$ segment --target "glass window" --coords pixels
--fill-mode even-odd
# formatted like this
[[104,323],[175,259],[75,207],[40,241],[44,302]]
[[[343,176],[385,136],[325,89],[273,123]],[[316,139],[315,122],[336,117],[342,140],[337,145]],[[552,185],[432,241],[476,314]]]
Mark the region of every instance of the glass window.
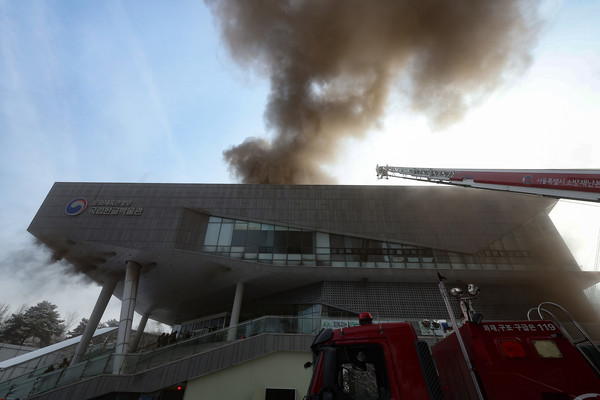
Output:
[[262,246],[267,246],[271,247],[273,246],[274,238],[274,231],[265,230],[261,230],[260,233],[259,245]]
[[260,262],[267,263],[272,263],[272,258],[273,258],[272,254],[268,253],[259,253],[259,257],[258,258]]
[[236,220],[235,225],[235,230],[247,230],[248,228],[248,224],[246,221]]
[[288,241],[288,245],[294,247],[300,247],[302,242],[301,240],[302,238],[301,232],[295,231],[291,231],[289,232]]
[[249,230],[247,231],[246,242],[246,246],[259,246],[259,245],[261,241],[261,235],[262,231],[254,230]]
[[305,231],[301,232],[301,239],[302,247],[306,249],[310,253],[314,253],[315,237],[314,232],[308,231]]
[[361,262],[361,266],[364,267],[371,268],[375,267],[375,262],[367,262],[369,261],[365,262],[363,262],[365,261]]
[[245,230],[237,230],[237,229],[233,231],[232,242],[232,246],[245,246],[246,240],[247,231]]
[[326,248],[330,247],[329,238],[329,234],[324,233],[320,232],[316,232],[315,234],[316,238],[316,246]]
[[372,345],[361,345],[345,346],[337,348],[336,354],[337,368],[338,373],[337,384],[340,390],[346,395],[348,399],[357,400],[371,400],[390,399],[390,394],[389,381],[387,372],[385,356],[382,348],[378,345],[370,344]]
[[233,230],[234,225],[232,224],[222,224],[219,236],[218,245],[223,246],[227,246],[231,245]]
[[358,242],[355,240],[353,240],[354,238],[347,236],[343,236],[344,242],[344,247],[349,248],[350,248],[358,246]]
[[228,256],[230,252],[230,247],[228,246],[217,246],[217,251],[216,249],[217,254],[221,255]]
[[[286,231],[275,231],[274,234],[274,238],[273,245],[274,247],[283,248],[287,248],[288,238],[288,232]],[[282,251],[285,252],[287,251]]]
[[248,230],[260,230],[261,228],[261,224],[259,223],[249,222],[248,225]]
[[209,223],[207,228],[204,245],[217,245],[219,232],[220,228],[220,224],[210,223]]
[[330,242],[330,246],[333,248],[344,248],[345,246],[344,241],[344,237],[340,235],[330,234],[329,236]]

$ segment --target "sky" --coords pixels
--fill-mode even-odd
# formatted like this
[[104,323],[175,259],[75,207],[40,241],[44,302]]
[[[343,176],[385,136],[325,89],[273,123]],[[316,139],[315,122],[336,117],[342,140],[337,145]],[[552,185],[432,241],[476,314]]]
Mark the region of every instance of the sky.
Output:
[[[46,299],[56,304],[61,315],[77,314],[76,321],[89,316],[101,288],[70,272],[67,265],[49,262],[49,254],[25,231],[55,181],[124,182],[238,183],[222,153],[250,137],[267,138],[274,136],[264,116],[271,92],[267,75],[233,60],[209,8],[202,1],[110,0],[100,2],[0,0],[0,302],[12,305],[14,311]],[[539,11],[543,21],[528,68],[472,106],[459,121],[443,129],[435,129],[427,116],[412,109],[401,92],[392,89],[381,118],[364,136],[340,140],[336,154],[323,160],[321,167],[341,184],[388,185],[415,184],[397,179],[376,181],[376,164],[415,167],[466,168],[549,168],[600,169],[600,23],[600,1],[569,1],[549,0],[540,2]],[[550,216],[583,269],[593,270],[600,231],[600,204],[560,200]],[[102,320],[118,318],[120,302],[113,298]]]

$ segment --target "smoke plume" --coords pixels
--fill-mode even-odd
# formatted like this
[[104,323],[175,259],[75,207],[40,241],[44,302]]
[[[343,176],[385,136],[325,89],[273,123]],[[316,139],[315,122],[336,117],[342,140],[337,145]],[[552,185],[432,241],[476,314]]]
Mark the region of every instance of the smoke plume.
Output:
[[530,62],[530,52],[538,34],[537,0],[508,0],[496,1],[474,0],[291,0],[287,1],[257,0],[252,1],[206,0],[220,27],[223,38],[233,58],[244,67],[252,67],[269,78],[271,89],[265,116],[267,126],[273,133],[272,139],[248,138],[241,144],[225,151],[224,155],[233,173],[245,183],[327,183],[333,180],[319,167],[331,162],[341,139],[348,137],[360,138],[380,121],[391,90],[398,90],[406,99],[410,109],[425,114],[433,128],[442,129],[460,119],[471,106],[479,102],[500,84],[524,71]]

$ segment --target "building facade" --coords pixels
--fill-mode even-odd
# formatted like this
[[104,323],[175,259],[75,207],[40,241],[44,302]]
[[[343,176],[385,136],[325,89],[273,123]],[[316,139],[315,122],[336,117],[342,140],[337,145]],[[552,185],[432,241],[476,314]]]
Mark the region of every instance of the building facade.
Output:
[[[350,320],[363,311],[370,311],[376,320],[416,320],[448,317],[437,286],[439,273],[448,279],[447,285],[465,286],[474,281],[482,290],[474,306],[488,320],[525,319],[528,310],[543,301],[553,301],[567,308],[580,322],[594,324],[599,319],[582,291],[599,280],[594,272],[582,272],[548,216],[556,200],[518,194],[451,187],[291,185],[71,183],[70,183],[56,183],[27,230],[53,251],[55,259],[63,259],[104,287],[104,297],[114,295],[124,301],[121,330],[123,346],[116,353],[127,354],[132,312],[176,327],[178,331],[197,336],[270,314],[304,319],[302,331],[309,334],[326,322]],[[101,313],[104,300],[100,299],[97,313]]]

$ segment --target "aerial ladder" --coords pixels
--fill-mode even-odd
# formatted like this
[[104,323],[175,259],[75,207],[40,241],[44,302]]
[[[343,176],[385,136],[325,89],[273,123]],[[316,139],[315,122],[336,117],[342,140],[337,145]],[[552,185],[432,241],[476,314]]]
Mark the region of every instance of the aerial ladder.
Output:
[[508,169],[453,169],[383,166],[376,165],[377,179],[393,177],[451,185],[532,194],[555,198],[578,200],[593,202],[600,202],[600,170],[584,169],[577,170],[571,169],[532,169],[528,170]]

